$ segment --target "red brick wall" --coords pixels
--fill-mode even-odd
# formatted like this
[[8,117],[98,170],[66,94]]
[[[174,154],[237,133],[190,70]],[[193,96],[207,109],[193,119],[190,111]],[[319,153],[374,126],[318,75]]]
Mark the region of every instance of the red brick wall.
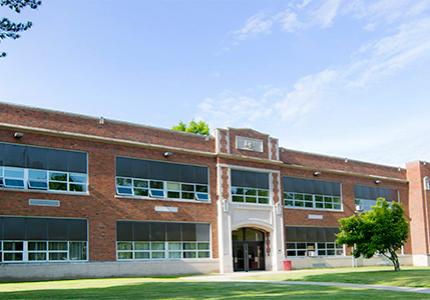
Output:
[[[38,192],[30,192],[0,191],[0,210],[2,215],[42,216],[59,217],[77,217],[89,219],[89,238],[90,260],[115,260],[116,221],[120,219],[141,220],[204,222],[212,223],[212,245],[213,257],[218,257],[216,210],[216,174],[215,159],[211,158],[178,154],[174,154],[168,161],[183,162],[208,166],[210,171],[211,199],[211,204],[155,200],[146,200],[115,197],[115,155],[126,155],[131,157],[166,160],[163,156],[163,151],[121,146],[108,146],[104,144],[45,136],[27,133],[19,143],[85,151],[89,153],[88,161],[89,173],[89,196],[80,196]],[[31,198],[60,200],[62,205],[58,208],[29,206],[27,200]],[[178,207],[178,213],[159,213],[154,210],[154,206],[171,206]],[[0,141],[16,143],[17,141],[12,138],[13,131],[0,130]]]
[[280,160],[287,164],[306,166],[315,168],[315,171],[322,169],[328,169],[360,173],[368,175],[375,175],[385,177],[389,177],[401,179],[406,179],[406,170],[402,168],[398,168],[351,160],[347,160],[334,157],[291,150],[283,148],[280,148]]
[[410,221],[410,227],[412,235],[412,250],[414,254],[426,254],[430,253],[429,244],[429,213],[430,209],[428,200],[430,195],[428,191],[424,191],[423,180],[424,176],[430,176],[430,165],[418,162],[407,163],[407,175],[409,182],[409,199],[410,203],[409,212],[411,220]]
[[214,152],[215,139],[198,135],[166,130],[145,126],[141,126],[134,124],[109,120],[105,120],[104,124],[99,124],[98,118],[69,114],[58,112],[18,106],[0,103],[0,118],[1,122],[25,126],[78,133],[118,139],[126,139],[139,142],[152,143],[166,146],[181,147],[210,152]]
[[[282,176],[288,176],[320,180],[333,181],[341,183],[343,208],[343,211],[330,211],[306,209],[288,208],[284,208],[284,221],[285,225],[301,225],[321,227],[339,227],[338,219],[353,215],[355,211],[355,196],[354,185],[359,184],[371,186],[375,186],[374,180],[360,177],[335,175],[323,173],[317,177],[313,176],[313,171],[298,170],[292,168],[284,167],[282,170]],[[400,201],[405,210],[408,218],[409,209],[408,200],[408,183],[401,183],[384,181],[378,186],[390,188],[398,190],[400,194]],[[324,219],[318,220],[308,219],[308,214],[322,215]],[[405,247],[405,253],[411,253],[411,245],[409,241]]]

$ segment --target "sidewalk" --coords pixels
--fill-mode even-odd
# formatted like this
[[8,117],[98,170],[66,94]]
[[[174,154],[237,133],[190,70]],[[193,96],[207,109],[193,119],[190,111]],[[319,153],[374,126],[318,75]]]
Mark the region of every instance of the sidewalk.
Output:
[[182,278],[191,281],[214,282],[233,282],[256,283],[264,283],[282,285],[311,285],[320,286],[339,287],[348,288],[367,289],[382,290],[398,292],[411,292],[425,294],[430,294],[430,288],[423,288],[405,287],[391,286],[379,285],[359,284],[348,283],[334,282],[320,282],[298,281],[283,281],[265,280],[247,279],[245,278],[257,275],[263,275],[278,274],[283,272],[258,272],[244,273],[240,272],[238,273],[222,274],[186,277]]

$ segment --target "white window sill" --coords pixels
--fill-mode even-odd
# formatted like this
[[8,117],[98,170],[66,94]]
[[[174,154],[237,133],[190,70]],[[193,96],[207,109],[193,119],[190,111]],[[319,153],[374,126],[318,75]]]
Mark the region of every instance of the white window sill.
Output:
[[15,192],[34,193],[53,194],[67,195],[80,196],[90,196],[90,193],[88,192],[79,192],[61,191],[45,190],[29,189],[9,188],[2,188],[4,187],[0,188],[0,191],[11,192]]
[[210,204],[212,203],[211,200],[207,201],[187,200],[180,199],[166,198],[156,198],[141,196],[131,196],[119,195],[115,195],[115,198],[121,199],[138,200],[146,200],[157,201],[176,202],[184,203],[197,204]]
[[297,207],[285,206],[284,204],[284,209],[304,210],[311,211],[329,212],[343,213],[344,211],[344,209],[343,208],[339,210],[337,209],[327,209],[315,208]]

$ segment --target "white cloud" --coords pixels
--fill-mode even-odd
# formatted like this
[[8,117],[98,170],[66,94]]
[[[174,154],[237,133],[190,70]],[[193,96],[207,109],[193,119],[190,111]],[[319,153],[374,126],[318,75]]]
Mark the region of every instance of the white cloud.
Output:
[[269,34],[273,25],[274,20],[272,16],[267,16],[261,13],[259,13],[253,16],[252,16],[247,20],[242,28],[231,33],[239,40],[243,40],[255,35],[262,34]]
[[323,28],[327,28],[331,26],[335,17],[336,17],[341,1],[339,0],[327,0],[323,2],[321,6],[311,13],[312,19]]

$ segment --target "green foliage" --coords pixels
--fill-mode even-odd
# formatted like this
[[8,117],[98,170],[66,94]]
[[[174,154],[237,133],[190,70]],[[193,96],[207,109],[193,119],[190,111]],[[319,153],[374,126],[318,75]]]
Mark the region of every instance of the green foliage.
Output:
[[172,130],[199,134],[204,135],[209,135],[209,126],[206,122],[202,121],[195,121],[193,120],[188,123],[188,125],[181,121],[176,125],[172,127]]
[[[16,23],[12,21],[7,18],[0,18],[0,43],[7,38],[12,39],[16,39],[20,38],[20,32],[26,31],[32,27],[32,22],[28,21],[23,23]],[[5,6],[17,13],[21,12],[23,8],[28,7],[32,9],[36,9],[37,7],[41,5],[41,1],[37,0],[0,0],[0,6]],[[0,57],[6,57],[6,52],[0,52]]]
[[400,270],[400,266],[396,252],[404,245],[408,237],[409,226],[405,216],[404,211],[400,204],[393,201],[391,207],[384,198],[379,198],[376,205],[368,212],[345,218],[339,219],[340,227],[340,231],[337,237],[337,244],[345,244],[349,246],[354,246],[353,255],[357,258],[361,256],[365,258],[370,258],[376,254],[381,254],[388,258],[393,264],[396,271]]

